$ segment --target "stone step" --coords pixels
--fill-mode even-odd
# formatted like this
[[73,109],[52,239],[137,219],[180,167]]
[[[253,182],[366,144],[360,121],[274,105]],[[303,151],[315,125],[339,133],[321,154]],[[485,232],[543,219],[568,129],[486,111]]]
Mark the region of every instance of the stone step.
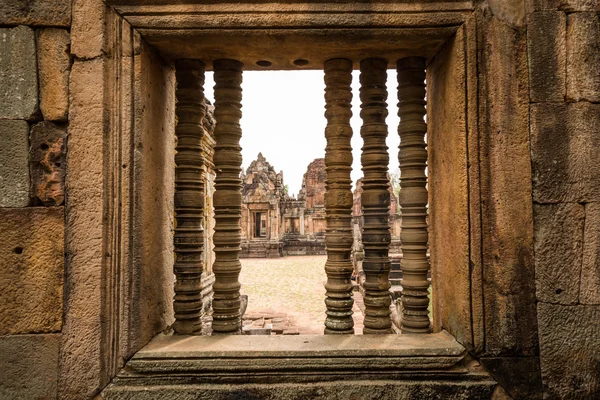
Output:
[[251,400],[268,399],[307,400],[315,399],[340,400],[360,399],[365,400],[403,400],[426,399],[460,400],[469,399],[491,399],[496,382],[484,380],[472,382],[468,381],[406,380],[402,381],[392,380],[369,381],[363,380],[357,380],[350,376],[344,381],[314,382],[310,383],[256,384],[194,384],[184,383],[176,385],[154,386],[147,387],[142,385],[118,386],[112,384],[101,394],[101,398],[108,400],[162,400],[166,399],[189,400],[201,399],[206,400],[216,400],[247,399]]

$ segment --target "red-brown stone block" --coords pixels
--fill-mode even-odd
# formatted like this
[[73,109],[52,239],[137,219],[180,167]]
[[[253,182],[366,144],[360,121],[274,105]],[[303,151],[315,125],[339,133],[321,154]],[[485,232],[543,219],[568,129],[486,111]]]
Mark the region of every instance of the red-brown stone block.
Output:
[[71,0],[2,0],[0,3],[0,25],[18,25],[41,26],[59,26],[68,27],[71,22]]
[[542,377],[544,385],[544,399],[596,399],[600,393],[600,371],[598,361],[600,357],[600,306],[581,305],[571,306],[541,303],[537,306],[539,321],[540,360]]
[[62,322],[64,253],[64,219],[62,206],[53,208],[24,208],[0,209],[0,266],[0,335],[31,333],[45,333],[61,331]]
[[0,378],[0,399],[32,399],[39,400],[56,399],[57,387],[58,358],[60,345],[60,334],[41,334],[19,335],[0,336]]
[[597,0],[525,0],[528,4],[528,11],[558,10],[563,11],[570,12],[589,11],[600,10],[600,2]]
[[587,202],[596,201],[600,199],[600,137],[598,130],[600,123],[600,105],[582,102],[574,104],[555,103],[551,104],[537,104],[531,106],[531,148],[533,183],[533,200],[540,203],[575,202]]
[[564,102],[566,79],[566,14],[558,11],[535,12],[528,17],[527,41],[530,87],[530,98],[532,102]]
[[600,203],[589,203],[585,205],[585,226],[583,242],[583,260],[582,265],[579,302],[583,304],[591,304],[600,305]]
[[66,121],[68,112],[68,86],[70,66],[70,40],[69,33],[66,29],[46,28],[37,31],[37,54],[40,101],[40,109],[45,120],[52,121]]
[[106,28],[108,16],[107,7],[103,0],[73,0],[72,11],[73,16],[72,20],[71,35],[71,39],[72,43],[71,52],[74,56],[83,59],[89,59],[101,56],[108,48],[108,41],[106,37],[111,31]]
[[564,203],[560,204],[534,205],[535,228],[534,232],[535,252],[535,272],[537,299],[541,301],[564,304],[576,304],[579,296],[580,280],[580,275],[582,260],[584,217],[584,207],[576,203]]
[[569,14],[567,18],[567,96],[569,100],[575,101],[586,100],[592,102],[600,102],[600,18],[596,12],[581,12]]

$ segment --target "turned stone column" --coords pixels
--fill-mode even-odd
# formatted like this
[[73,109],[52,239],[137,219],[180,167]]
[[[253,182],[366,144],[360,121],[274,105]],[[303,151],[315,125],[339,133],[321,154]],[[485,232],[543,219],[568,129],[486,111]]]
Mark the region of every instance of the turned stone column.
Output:
[[428,314],[428,294],[429,282],[427,277],[430,266],[427,258],[428,240],[427,211],[428,198],[426,169],[427,163],[427,151],[425,137],[427,127],[424,118],[426,113],[425,86],[426,67],[424,58],[416,57],[403,58],[397,62],[398,81],[399,115],[401,119],[398,130],[400,138],[399,162],[401,171],[399,204],[402,212],[401,244],[403,256],[401,263],[402,277],[401,284],[403,289],[402,304],[403,308],[401,329],[403,333],[430,333],[430,320]]
[[202,178],[203,159],[201,145],[204,132],[202,123],[206,110],[203,91],[205,65],[199,60],[184,59],[176,61],[177,99],[176,109],[177,123],[175,130],[177,141],[175,160],[175,195],[174,199],[176,227],[174,233],[174,253],[175,257],[174,270],[176,278],[174,304],[175,321],[173,328],[177,334],[197,334],[201,332],[201,311],[202,307],[201,284],[201,277],[203,270],[203,256],[204,240],[202,227],[204,200],[204,184]]
[[387,61],[383,59],[365,59],[360,64],[360,81],[361,117],[363,121],[361,133],[364,142],[361,159],[363,175],[362,205],[364,220],[362,239],[364,250],[363,270],[365,274],[364,291],[365,316],[363,334],[384,334],[393,333],[390,316],[390,306],[391,302],[389,276],[391,265],[389,257],[389,246],[391,239],[388,222],[390,201],[388,170],[389,157],[386,144],[388,130],[385,121],[388,114],[386,100]]
[[213,158],[216,172],[214,200],[215,218],[214,249],[216,258],[212,268],[215,275],[213,306],[213,316],[212,329],[215,334],[224,333],[235,334],[241,332],[240,298],[240,283],[238,279],[241,268],[239,257],[241,241],[241,229],[240,224],[242,199],[240,174],[242,161],[241,148],[239,144],[242,133],[239,122],[241,118],[242,82],[242,63],[236,60],[222,59],[213,62],[215,86],[214,90],[216,127],[214,133],[216,141],[215,150]]
[[351,278],[353,267],[351,260],[351,252],[353,241],[352,228],[351,224],[353,199],[351,188],[352,150],[351,145],[352,129],[350,125],[352,92],[351,93],[352,70],[352,61],[345,59],[333,59],[325,62],[324,67],[326,89],[325,93],[327,126],[325,132],[327,142],[325,158],[326,172],[326,190],[325,197],[326,229],[325,240],[327,252],[327,260],[325,266],[327,276],[326,289],[326,310],[325,334],[354,334],[352,314],[353,300]]

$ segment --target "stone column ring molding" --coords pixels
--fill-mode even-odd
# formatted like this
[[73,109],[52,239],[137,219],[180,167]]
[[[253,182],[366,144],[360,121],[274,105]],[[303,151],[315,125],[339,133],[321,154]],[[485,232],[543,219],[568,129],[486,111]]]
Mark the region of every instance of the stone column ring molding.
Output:
[[402,302],[403,310],[401,320],[401,329],[403,333],[428,333],[432,330],[428,313],[429,300],[428,295],[429,282],[427,277],[430,266],[427,258],[428,240],[427,211],[428,198],[426,169],[427,163],[427,149],[425,139],[427,127],[424,117],[426,113],[425,88],[426,66],[425,59],[420,57],[409,57],[398,60],[397,64],[398,82],[398,106],[400,121],[398,132],[400,137],[399,160],[401,174],[400,181],[401,189],[399,199],[402,215],[401,245],[403,257],[401,261],[402,278],[401,285],[403,289]]
[[352,114],[351,107],[352,93],[351,89],[352,75],[352,61],[345,59],[331,59],[324,63],[325,96],[327,125],[325,131],[327,142],[325,157],[326,173],[326,191],[325,196],[326,230],[325,240],[327,253],[325,268],[327,276],[326,288],[326,307],[325,334],[354,334],[352,314],[353,300],[351,277],[353,270],[351,255],[353,240],[351,218],[353,199],[351,188],[352,150],[351,146],[352,130],[350,123]]
[[206,110],[203,90],[205,66],[200,60],[182,59],[176,61],[176,79],[177,83],[176,94],[177,102],[175,111],[177,119],[175,131],[177,142],[175,160],[175,190],[174,199],[176,227],[174,233],[174,273],[176,277],[174,304],[175,322],[173,326],[174,331],[179,334],[200,334],[202,329],[201,320],[202,299],[201,292],[201,277],[203,270],[204,233],[202,224],[204,208],[204,183],[202,177],[203,158],[201,144],[204,133],[202,125]]
[[240,177],[242,161],[241,148],[239,144],[242,133],[240,125],[242,93],[242,62],[229,59],[220,59],[213,62],[215,86],[215,114],[216,124],[214,132],[216,143],[213,159],[216,173],[214,198],[215,222],[213,238],[215,257],[212,271],[215,275],[213,305],[213,317],[212,328],[214,334],[226,333],[237,334],[241,333],[240,288],[239,276],[241,269],[239,255],[241,248],[241,228],[242,182]]
[[363,270],[365,274],[364,293],[365,314],[363,334],[393,334],[390,307],[391,302],[389,276],[391,265],[389,257],[389,246],[391,239],[388,222],[390,201],[388,174],[389,157],[386,144],[388,130],[385,120],[388,114],[386,81],[387,77],[387,59],[371,58],[360,62],[360,81],[361,117],[363,121],[361,133],[364,142],[361,159],[363,175],[363,185],[362,202],[364,221],[362,236],[364,251]]

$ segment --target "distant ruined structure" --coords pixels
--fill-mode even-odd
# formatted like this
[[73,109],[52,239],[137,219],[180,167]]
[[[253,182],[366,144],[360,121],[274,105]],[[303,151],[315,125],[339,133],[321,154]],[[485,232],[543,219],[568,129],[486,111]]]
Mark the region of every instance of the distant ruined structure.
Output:
[[[240,257],[249,258],[273,258],[291,255],[312,255],[325,254],[325,203],[326,179],[325,162],[324,158],[317,158],[309,164],[302,180],[302,186],[297,198],[288,194],[285,189],[283,171],[277,172],[260,152],[242,176],[243,185],[242,192],[242,240]],[[390,229],[391,241],[389,254],[393,265],[390,278],[397,280],[392,284],[399,284],[399,276],[394,276],[394,265],[399,270],[401,255],[400,243],[401,216],[398,212],[398,201],[390,184],[388,190],[390,194],[390,203],[388,223]],[[362,231],[364,223],[362,204],[363,182],[362,178],[357,181],[353,194],[352,218],[354,247],[353,256],[355,260],[362,256],[354,254],[363,252],[362,239]]]
[[302,255],[325,254],[324,237],[325,224],[324,205],[325,179],[324,159],[316,159],[309,165],[303,179],[302,188],[297,198],[291,196],[286,192],[283,180],[283,172],[276,173],[274,169],[260,152],[255,160],[251,163],[242,177],[243,184],[242,193],[242,240],[240,257],[256,258],[265,257],[272,258],[287,255]]
[[284,251],[285,255],[308,255],[325,254],[324,236],[325,232],[325,205],[324,201],[326,176],[325,169],[325,162],[323,158],[317,158],[308,165],[307,170],[303,177],[302,186],[297,199],[291,198],[287,199],[284,205],[284,213],[285,225],[284,238],[285,244]]

